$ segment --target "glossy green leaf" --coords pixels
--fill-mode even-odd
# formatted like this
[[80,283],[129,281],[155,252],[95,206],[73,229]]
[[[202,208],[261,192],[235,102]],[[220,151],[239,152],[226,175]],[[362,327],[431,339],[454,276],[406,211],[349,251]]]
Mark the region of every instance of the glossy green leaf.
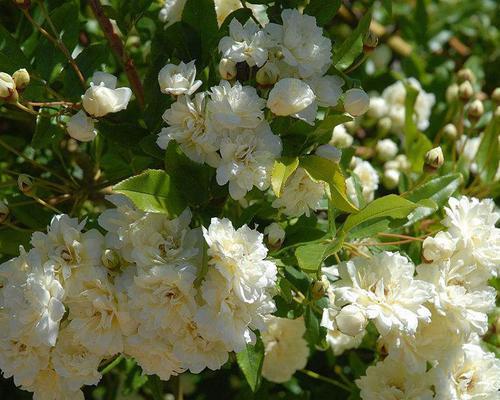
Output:
[[185,203],[182,198],[172,185],[170,176],[162,170],[154,170],[150,169],[141,174],[127,179],[114,186],[113,191],[121,193],[130,198],[138,208],[145,211],[165,213],[171,215],[176,215],[183,211],[185,207]]
[[326,25],[331,22],[341,5],[341,0],[311,0],[304,10],[304,13],[316,17],[317,23],[320,27]]
[[500,159],[500,145],[499,141],[500,123],[500,117],[494,115],[485,130],[478,150],[475,157],[475,161],[477,164],[479,174],[483,182],[493,182],[496,174]]
[[283,157],[275,161],[272,173],[271,180],[271,184],[274,194],[278,197],[280,197],[283,189],[287,181],[299,166],[299,158]]
[[9,73],[10,75],[20,68],[25,68],[29,70],[30,63],[29,61],[21,49],[15,38],[0,24],[0,71]]
[[295,254],[300,268],[308,272],[316,272],[320,267],[322,263],[325,259],[339,251],[341,249],[343,242],[343,236],[333,241],[320,243],[307,244],[297,247]]
[[255,344],[256,345],[247,344],[245,349],[237,354],[236,356],[238,364],[252,391],[255,392],[259,387],[261,382],[262,370],[264,359],[264,345],[259,335]]

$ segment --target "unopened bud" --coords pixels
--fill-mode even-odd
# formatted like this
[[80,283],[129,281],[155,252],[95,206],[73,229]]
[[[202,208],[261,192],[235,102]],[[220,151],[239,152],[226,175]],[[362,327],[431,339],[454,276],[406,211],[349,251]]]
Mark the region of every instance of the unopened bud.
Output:
[[446,139],[453,140],[457,139],[458,135],[458,132],[456,127],[454,124],[448,123],[443,129],[443,133]]
[[446,97],[447,102],[451,103],[458,99],[459,86],[458,85],[454,83],[447,88],[445,97]]
[[33,182],[31,178],[27,175],[26,174],[22,174],[18,176],[17,184],[19,189],[22,193],[27,194],[31,192],[33,188]]
[[109,249],[106,249],[103,254],[102,257],[102,262],[105,267],[111,270],[115,269],[120,266],[120,258],[117,252],[113,250]]
[[30,81],[30,76],[27,70],[23,68],[16,71],[12,76],[13,79],[15,83],[17,91],[18,90],[22,90],[26,88],[29,85]]
[[474,82],[475,78],[474,74],[473,73],[470,69],[466,68],[465,68],[458,71],[457,76],[459,82],[466,82],[464,81]]
[[317,280],[312,283],[311,292],[312,296],[314,300],[317,300],[323,297],[324,297],[327,292],[330,285],[328,280],[325,276],[321,280]]
[[256,74],[256,80],[258,84],[264,87],[271,86],[275,84],[278,81],[280,73],[278,66],[272,62],[267,62],[264,66],[259,69]]
[[463,81],[465,82],[461,83],[458,89],[458,93],[459,97],[462,101],[467,101],[472,97],[474,93],[474,89],[469,81]]
[[355,305],[349,304],[342,308],[339,313],[336,317],[336,321],[338,328],[341,332],[345,334],[353,337],[361,333],[365,329],[368,322],[367,318],[365,314],[362,309]]
[[373,31],[369,30],[368,30],[363,39],[363,48],[366,53],[370,53],[371,52],[377,47],[378,43],[378,37]]
[[480,100],[476,99],[469,106],[467,112],[468,116],[470,119],[475,120],[479,119],[484,113],[484,108],[483,104]]
[[16,84],[13,78],[8,74],[0,71],[0,99],[9,102],[16,102],[18,99],[18,94],[16,88]]
[[9,215],[10,211],[6,204],[2,201],[0,201],[0,224],[4,223],[7,219]]
[[492,100],[497,104],[500,104],[500,87],[496,87],[491,96]]
[[437,147],[430,150],[426,153],[425,160],[426,168],[427,166],[429,170],[435,170],[439,168],[443,165],[444,161],[444,156],[441,147]]
[[235,78],[237,74],[236,62],[226,58],[222,58],[219,64],[219,72],[221,76],[224,80],[231,80]]
[[383,134],[389,132],[392,126],[392,121],[390,117],[384,117],[380,119],[379,119],[377,123],[378,128],[380,129],[380,133]]
[[364,90],[357,88],[346,90],[344,97],[344,107],[346,112],[353,116],[359,116],[367,112],[370,102],[368,94]]
[[400,175],[400,174],[399,170],[390,168],[389,169],[385,169],[382,180],[383,184],[387,189],[391,190],[397,187],[399,183]]
[[285,232],[281,226],[277,223],[274,222],[267,226],[264,230],[264,234],[267,235],[267,241],[270,246],[274,248],[279,248],[282,244],[285,238]]

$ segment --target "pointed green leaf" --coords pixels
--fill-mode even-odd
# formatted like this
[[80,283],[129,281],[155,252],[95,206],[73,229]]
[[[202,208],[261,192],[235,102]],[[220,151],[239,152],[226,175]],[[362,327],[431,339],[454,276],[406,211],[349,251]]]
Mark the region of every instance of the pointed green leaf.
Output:
[[279,198],[283,189],[287,181],[295,171],[299,164],[298,158],[287,157],[283,157],[275,161],[272,173],[271,180],[271,184],[274,194]]
[[252,391],[255,392],[259,388],[261,381],[261,375],[264,358],[264,345],[259,335],[255,344],[255,345],[247,344],[246,348],[236,355],[238,364],[246,379]]

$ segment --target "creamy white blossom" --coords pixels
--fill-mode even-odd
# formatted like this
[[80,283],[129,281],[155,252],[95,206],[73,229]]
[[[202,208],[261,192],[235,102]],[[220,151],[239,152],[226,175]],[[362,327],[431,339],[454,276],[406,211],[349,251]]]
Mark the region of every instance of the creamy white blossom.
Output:
[[160,88],[163,93],[170,94],[177,96],[182,95],[192,95],[202,84],[202,80],[196,80],[196,70],[195,61],[193,60],[188,63],[181,62],[177,65],[173,64],[167,64],[161,69],[158,75],[158,80]]
[[159,13],[159,17],[160,21],[165,22],[167,27],[181,20],[183,11],[187,0],[165,0],[165,2]]
[[286,78],[280,80],[273,88],[269,94],[267,106],[275,115],[282,116],[288,116],[290,115],[303,120],[313,125],[316,115],[317,105],[316,100],[316,96],[310,86],[303,81],[293,78]]
[[313,91],[316,97],[318,105],[324,107],[333,107],[337,105],[339,99],[342,94],[342,87],[344,84],[344,80],[336,75],[324,75],[326,76],[318,77],[316,76],[306,80],[307,83]]
[[[366,202],[371,202],[374,198],[375,192],[378,188],[379,181],[379,177],[377,172],[370,163],[370,162],[362,160],[361,158],[355,157],[353,160],[354,167],[352,173],[356,175],[359,180],[363,197]],[[346,181],[346,185],[347,193],[351,201],[357,206],[359,206],[359,201],[357,195],[353,178],[349,177]]]
[[79,141],[84,142],[92,141],[97,136],[97,132],[94,125],[94,120],[90,117],[82,110],[81,110],[71,117],[67,123],[67,130],[69,135],[74,139]]
[[375,147],[378,157],[383,161],[387,161],[393,159],[397,154],[399,149],[397,144],[393,140],[386,138],[388,139],[383,139],[378,141]]
[[351,146],[353,142],[353,138],[347,131],[344,125],[340,124],[335,127],[332,132],[332,136],[330,140],[330,144],[337,147],[341,149],[347,148]]

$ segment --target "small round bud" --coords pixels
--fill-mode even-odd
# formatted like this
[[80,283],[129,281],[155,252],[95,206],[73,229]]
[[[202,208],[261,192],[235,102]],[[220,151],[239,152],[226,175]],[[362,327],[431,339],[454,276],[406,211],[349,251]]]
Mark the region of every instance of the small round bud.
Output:
[[496,104],[500,104],[500,87],[496,87],[498,88],[495,88],[491,96],[491,98]]
[[469,118],[475,120],[480,118],[484,113],[484,108],[483,104],[480,100],[476,99],[469,106],[467,112]]
[[357,88],[346,90],[344,97],[344,107],[346,112],[353,116],[359,116],[367,112],[369,108],[370,100],[368,94],[364,90]]
[[400,172],[396,169],[395,169],[389,168],[391,169],[385,169],[382,180],[383,184],[387,189],[391,190],[397,187],[399,183],[400,176]]
[[458,135],[458,132],[456,127],[454,124],[448,123],[443,129],[443,133],[446,139],[453,140],[457,139]]
[[337,147],[327,144],[318,147],[315,152],[315,155],[332,161],[337,163],[340,162],[342,155],[342,151],[337,148]]
[[235,62],[231,60],[226,58],[222,58],[220,61],[219,66],[219,73],[224,80],[230,80],[234,79],[237,75],[237,71],[236,64]]
[[313,299],[317,300],[323,297],[324,297],[327,292],[330,285],[328,280],[325,276],[321,278],[323,279],[314,281],[311,288],[311,292]]
[[336,317],[336,321],[338,328],[341,332],[345,334],[353,337],[363,332],[368,322],[367,318],[365,314],[362,309],[353,304],[349,304],[342,308],[339,313]]
[[466,68],[465,68],[458,71],[457,76],[459,82],[466,82],[464,81],[474,82],[475,78],[474,74],[473,73],[470,69]]
[[444,161],[444,156],[441,147],[437,147],[428,151],[425,156],[425,160],[426,166],[433,170],[437,169],[443,165]]
[[13,78],[8,74],[0,71],[0,99],[9,102],[16,102],[18,99],[18,94],[16,88],[16,84]]
[[277,223],[274,222],[267,226],[264,230],[264,234],[267,235],[267,241],[271,248],[279,248],[282,244],[285,238],[285,232],[281,226]]
[[383,139],[378,141],[375,147],[376,152],[379,159],[383,161],[387,161],[393,159],[397,154],[399,149],[397,144],[393,140],[386,138],[388,139]]
[[4,223],[7,219],[10,213],[10,211],[7,205],[2,201],[0,201],[0,224]]
[[268,61],[264,66],[259,69],[256,74],[256,80],[258,84],[264,87],[272,86],[278,81],[280,73],[278,66],[274,63]]
[[30,76],[27,70],[23,68],[16,71],[12,76],[13,79],[15,83],[17,91],[18,90],[22,90],[26,88],[29,85],[30,81]]
[[369,30],[368,30],[363,39],[363,48],[366,53],[370,53],[371,52],[377,47],[378,43],[378,37],[373,31]]
[[447,88],[445,97],[446,97],[447,102],[451,103],[458,99],[459,86],[458,85],[454,83]]
[[377,125],[380,130],[382,134],[385,133],[389,132],[392,126],[392,121],[390,117],[384,117],[380,119],[379,119],[377,123]]
[[469,81],[463,81],[465,82],[461,83],[458,89],[458,93],[459,97],[462,101],[467,101],[472,97],[474,93],[474,89]]
[[33,187],[33,183],[32,178],[25,174],[22,174],[18,176],[17,184],[20,191],[25,194],[29,194],[32,191]]
[[120,265],[120,257],[116,251],[110,249],[106,249],[103,254],[102,257],[102,262],[105,267],[111,270],[118,268]]

